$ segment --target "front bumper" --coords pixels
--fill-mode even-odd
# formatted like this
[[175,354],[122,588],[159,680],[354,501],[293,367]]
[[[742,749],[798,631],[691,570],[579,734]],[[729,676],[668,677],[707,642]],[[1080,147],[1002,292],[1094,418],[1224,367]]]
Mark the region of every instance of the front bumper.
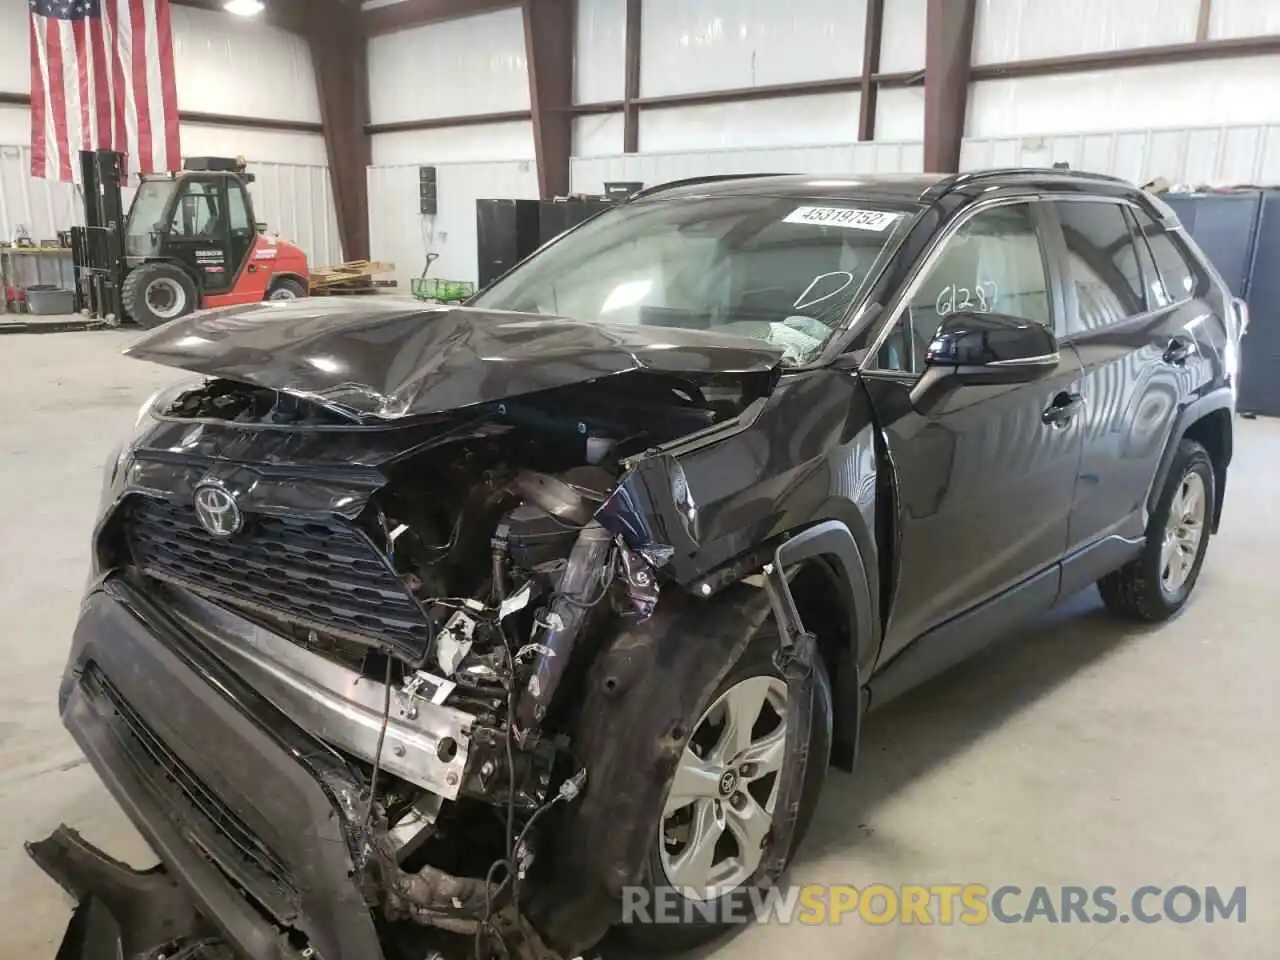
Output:
[[339,758],[323,744],[301,730],[215,658],[171,616],[121,580],[111,578],[90,593],[83,606],[59,699],[63,721],[106,786],[166,866],[190,891],[200,911],[216,923],[229,943],[250,960],[304,957],[380,959],[382,954],[369,907],[352,878],[358,841],[357,782]]

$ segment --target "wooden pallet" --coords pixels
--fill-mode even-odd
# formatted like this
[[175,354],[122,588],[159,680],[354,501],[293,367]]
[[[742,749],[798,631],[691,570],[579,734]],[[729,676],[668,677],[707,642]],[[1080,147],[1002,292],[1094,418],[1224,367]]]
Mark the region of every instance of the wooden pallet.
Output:
[[362,292],[374,292],[389,285],[394,286],[396,281],[376,281],[372,278],[380,274],[392,273],[395,269],[394,264],[380,261],[358,260],[336,265],[316,268],[310,274],[310,288],[312,295],[343,294]]

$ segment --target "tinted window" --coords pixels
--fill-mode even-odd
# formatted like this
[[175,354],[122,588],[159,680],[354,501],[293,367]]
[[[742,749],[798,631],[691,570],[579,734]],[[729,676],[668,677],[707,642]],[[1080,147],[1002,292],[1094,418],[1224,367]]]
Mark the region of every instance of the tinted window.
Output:
[[1190,298],[1197,292],[1200,271],[1189,260],[1173,236],[1145,212],[1135,210],[1135,216],[1142,232],[1146,238],[1163,284],[1162,289],[1155,290],[1158,299],[1154,306],[1163,306]]
[[972,217],[947,240],[939,258],[933,263],[877,358],[880,368],[918,372],[923,368],[923,358],[944,317],[958,311],[994,312],[1030,319],[1051,327],[1048,287],[1042,251],[1028,204],[1016,204],[989,209]]
[[228,212],[230,228],[233,235],[238,236],[252,236],[255,226],[251,223],[243,188],[237,184],[230,184],[228,192]]
[[175,209],[171,228],[172,235],[187,237],[214,238],[218,233],[219,219],[218,215],[219,209],[216,185],[188,180],[185,186]]
[[1069,278],[1075,291],[1076,313],[1069,320],[1069,331],[1095,330],[1144,312],[1146,305],[1137,253],[1123,207],[1112,202],[1073,201],[1055,203],[1067,250]]

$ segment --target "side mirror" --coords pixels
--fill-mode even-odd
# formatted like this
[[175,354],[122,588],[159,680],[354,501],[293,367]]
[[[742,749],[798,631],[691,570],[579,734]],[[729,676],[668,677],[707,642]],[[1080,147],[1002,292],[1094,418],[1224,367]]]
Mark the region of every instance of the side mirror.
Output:
[[959,387],[978,384],[1006,385],[1030,382],[1055,369],[1059,362],[1059,350],[1055,335],[1042,324],[1035,321],[1003,314],[957,311],[944,319],[926,352],[924,374],[912,393],[913,404],[922,412],[926,412]]

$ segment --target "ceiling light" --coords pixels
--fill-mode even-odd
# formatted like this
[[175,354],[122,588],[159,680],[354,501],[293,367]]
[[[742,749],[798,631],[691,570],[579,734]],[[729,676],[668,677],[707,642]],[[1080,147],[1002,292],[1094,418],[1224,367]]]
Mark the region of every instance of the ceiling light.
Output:
[[223,6],[226,11],[235,15],[248,17],[260,14],[264,8],[264,3],[260,0],[225,0]]

